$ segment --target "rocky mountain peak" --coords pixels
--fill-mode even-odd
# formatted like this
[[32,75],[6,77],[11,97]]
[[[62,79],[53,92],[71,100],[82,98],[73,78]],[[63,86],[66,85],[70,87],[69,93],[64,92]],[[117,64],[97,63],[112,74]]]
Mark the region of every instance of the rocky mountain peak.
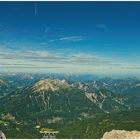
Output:
[[32,91],[35,92],[39,93],[42,92],[50,91],[54,92],[59,90],[61,88],[68,88],[70,85],[64,80],[56,80],[45,79],[41,80],[36,83],[32,86]]

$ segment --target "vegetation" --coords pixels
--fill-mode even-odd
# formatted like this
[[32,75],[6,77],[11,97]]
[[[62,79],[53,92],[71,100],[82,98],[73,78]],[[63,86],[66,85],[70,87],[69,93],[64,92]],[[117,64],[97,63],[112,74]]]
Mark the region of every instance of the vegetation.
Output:
[[67,124],[67,125],[60,129],[60,132],[58,136],[60,138],[101,138],[105,132],[110,131],[113,129],[122,130],[140,130],[140,109],[136,109],[136,110],[120,112],[119,113],[107,114],[100,117],[93,118],[87,119],[77,122]]

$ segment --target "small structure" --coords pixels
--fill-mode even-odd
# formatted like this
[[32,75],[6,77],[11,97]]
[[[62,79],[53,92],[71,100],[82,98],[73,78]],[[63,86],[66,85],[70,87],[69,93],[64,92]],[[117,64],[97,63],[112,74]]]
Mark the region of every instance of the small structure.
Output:
[[55,139],[56,138],[56,134],[58,134],[60,132],[52,129],[46,128],[42,128],[40,131],[41,134],[43,134],[43,137],[41,138],[46,139]]

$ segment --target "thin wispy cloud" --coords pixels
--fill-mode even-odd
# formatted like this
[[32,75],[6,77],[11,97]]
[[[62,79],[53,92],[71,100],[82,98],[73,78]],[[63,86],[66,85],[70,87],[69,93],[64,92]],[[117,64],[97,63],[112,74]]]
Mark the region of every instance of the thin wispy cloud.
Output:
[[107,26],[104,24],[96,24],[96,28],[101,29],[107,29]]
[[61,37],[56,39],[49,40],[46,42],[51,42],[49,43],[58,41],[69,42],[76,42],[84,40],[83,39],[83,37],[81,36],[63,36],[65,37]]
[[52,29],[50,27],[46,27],[44,31],[46,33],[47,33]]
[[76,42],[74,41],[79,41],[83,40],[83,37],[79,36],[68,36],[64,37],[58,39],[61,41],[71,41]]

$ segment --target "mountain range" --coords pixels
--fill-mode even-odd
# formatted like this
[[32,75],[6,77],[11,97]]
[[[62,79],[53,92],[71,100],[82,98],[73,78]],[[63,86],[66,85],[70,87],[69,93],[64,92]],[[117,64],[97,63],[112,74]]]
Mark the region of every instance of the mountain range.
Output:
[[35,126],[54,128],[57,129],[63,128],[67,128],[65,126],[70,123],[74,124],[73,123],[89,119],[95,119],[103,115],[111,114],[124,111],[134,110],[140,107],[140,97],[139,93],[140,89],[140,80],[135,78],[116,79],[108,78],[93,78],[93,80],[90,78],[86,79],[85,76],[81,78],[81,77],[75,81],[75,76],[69,80],[66,75],[62,76],[56,76],[56,75],[52,77],[47,75],[36,76],[36,75],[20,75],[16,76],[1,77],[0,86],[2,87],[0,93],[1,96],[0,101],[0,114],[1,118],[0,119],[1,125],[8,121],[16,126],[21,125],[36,127]]

